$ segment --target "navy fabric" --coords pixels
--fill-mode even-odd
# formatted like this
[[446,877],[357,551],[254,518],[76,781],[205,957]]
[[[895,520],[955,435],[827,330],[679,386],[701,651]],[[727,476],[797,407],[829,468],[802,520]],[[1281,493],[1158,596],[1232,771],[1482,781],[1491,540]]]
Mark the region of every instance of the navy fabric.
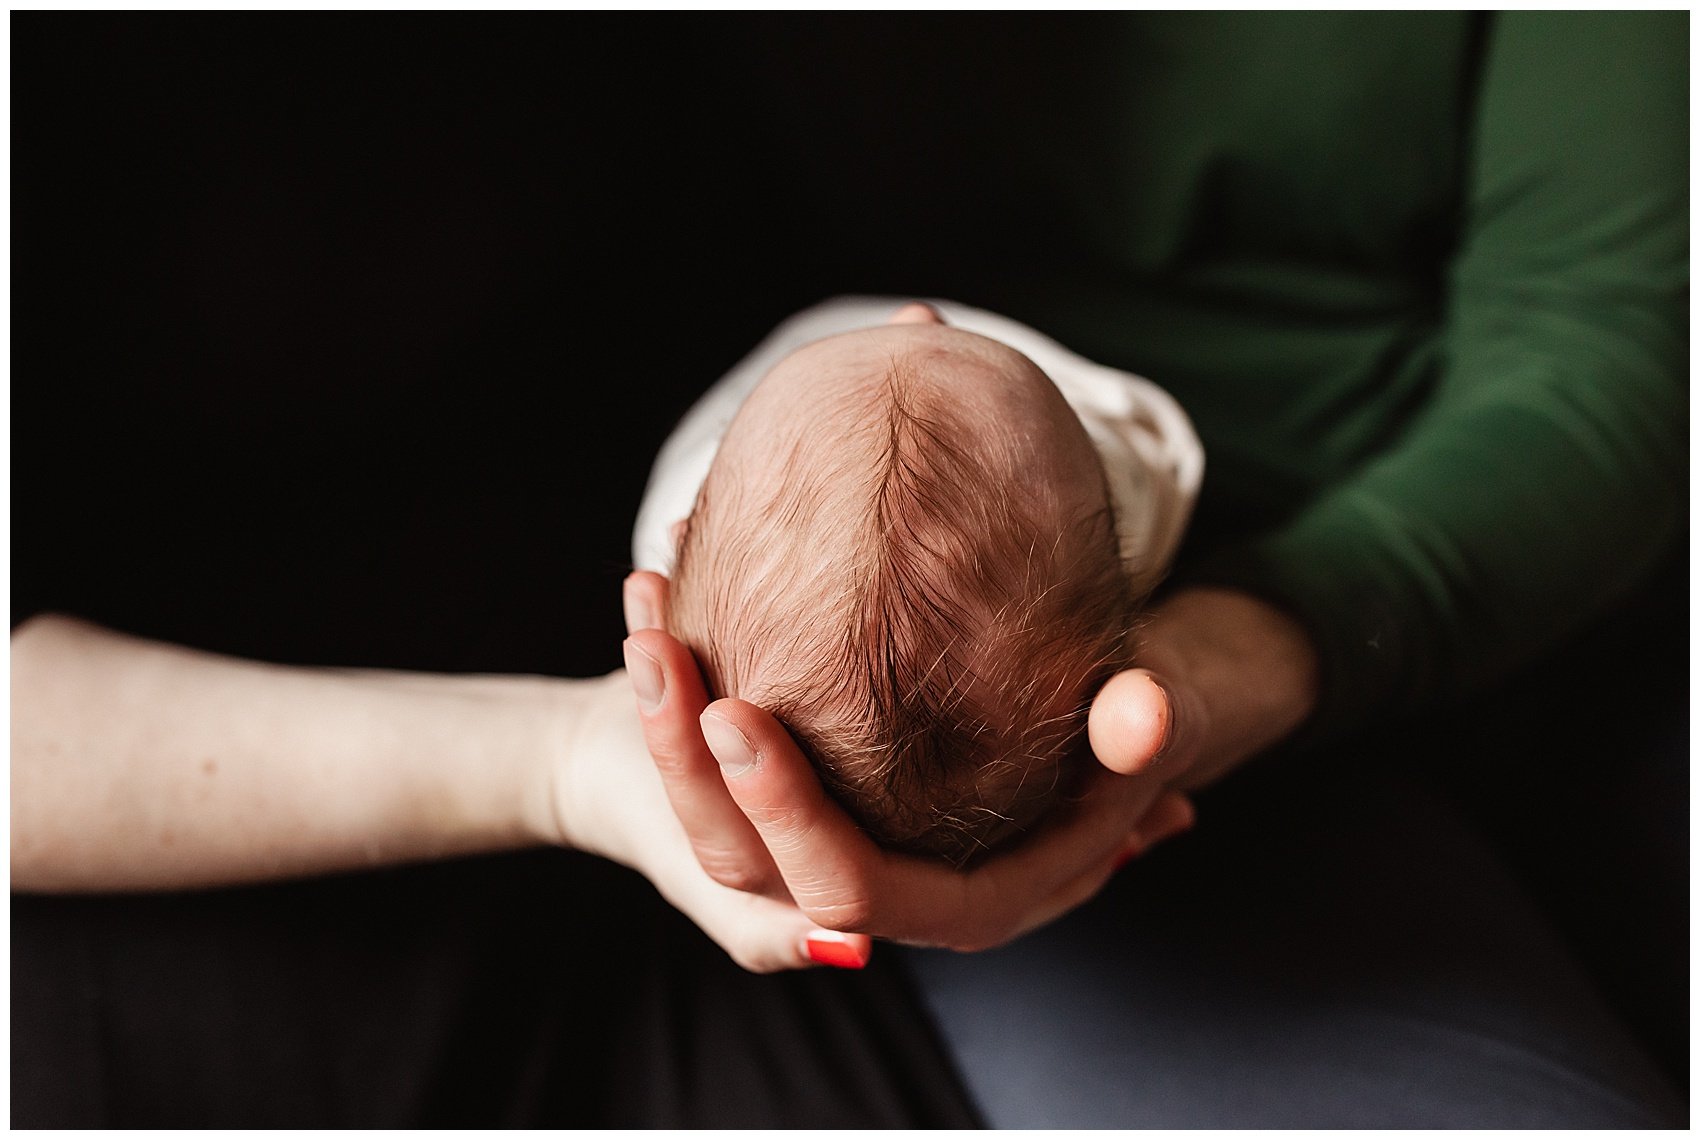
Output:
[[1247,771],[1202,799],[1196,831],[1132,864],[1088,907],[1006,948],[973,956],[911,951],[908,963],[982,1113],[993,1127],[1678,1127],[1687,1108],[1615,1018],[1517,882],[1450,803],[1403,777],[1290,770]]

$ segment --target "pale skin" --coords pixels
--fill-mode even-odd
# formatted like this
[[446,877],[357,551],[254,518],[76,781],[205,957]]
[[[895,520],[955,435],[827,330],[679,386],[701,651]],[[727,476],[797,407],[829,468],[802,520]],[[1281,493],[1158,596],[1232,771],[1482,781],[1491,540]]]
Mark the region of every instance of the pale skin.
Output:
[[12,634],[12,889],[37,892],[149,891],[233,885],[544,845],[575,847],[635,868],[747,969],[760,972],[809,966],[809,940],[842,946],[854,940],[819,929],[797,909],[721,886],[700,869],[647,754],[624,672],[587,680],[282,667],[225,657],[125,636],[72,618],[43,614]]

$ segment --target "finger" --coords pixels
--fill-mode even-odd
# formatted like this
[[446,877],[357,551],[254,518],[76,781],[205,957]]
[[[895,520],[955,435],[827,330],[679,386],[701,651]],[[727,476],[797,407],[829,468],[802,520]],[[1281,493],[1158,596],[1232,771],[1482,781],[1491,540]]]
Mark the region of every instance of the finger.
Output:
[[797,905],[822,925],[831,929],[865,931],[874,915],[865,885],[885,861],[885,854],[828,798],[816,774],[782,725],[766,712],[745,701],[724,698],[709,706],[701,719],[703,737],[720,765],[730,796],[759,835]]
[[664,576],[650,571],[636,571],[625,578],[622,590],[623,609],[628,635],[646,629],[665,629],[668,606],[669,582]]
[[1161,796],[1136,826],[1135,830],[1147,850],[1159,843],[1190,830],[1196,822],[1196,811],[1189,797],[1179,792],[1168,791]]
[[782,880],[758,833],[729,794],[717,763],[704,741],[698,718],[708,701],[701,675],[689,651],[673,637],[657,629],[639,630],[625,642],[626,665],[637,697],[644,738],[670,800],[702,869],[716,882],[737,890],[785,897]]
[[1195,813],[1189,798],[1179,792],[1168,791],[1155,803],[1128,837],[1126,844],[1115,860],[1117,871],[1133,860],[1144,855],[1159,844],[1191,829],[1195,821]]
[[1126,775],[1159,773],[1170,779],[1190,761],[1190,744],[1202,727],[1196,705],[1179,686],[1166,685],[1147,669],[1130,669],[1114,675],[1095,696],[1088,718],[1088,738],[1094,754],[1107,769]]

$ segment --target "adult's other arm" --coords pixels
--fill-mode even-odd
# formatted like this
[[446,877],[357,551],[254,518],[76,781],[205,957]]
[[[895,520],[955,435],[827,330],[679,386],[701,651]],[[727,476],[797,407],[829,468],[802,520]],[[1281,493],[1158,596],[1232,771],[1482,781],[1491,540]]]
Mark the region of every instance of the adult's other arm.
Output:
[[1322,672],[1317,729],[1331,732],[1488,684],[1595,619],[1644,579],[1680,528],[1686,467],[1688,226],[1687,17],[1681,13],[1505,12],[1492,17],[1477,90],[1463,202],[1463,233],[1444,280],[1443,360],[1436,387],[1393,446],[1314,500],[1289,524],[1217,559],[1200,577],[1273,600],[1300,620],[1317,645]]

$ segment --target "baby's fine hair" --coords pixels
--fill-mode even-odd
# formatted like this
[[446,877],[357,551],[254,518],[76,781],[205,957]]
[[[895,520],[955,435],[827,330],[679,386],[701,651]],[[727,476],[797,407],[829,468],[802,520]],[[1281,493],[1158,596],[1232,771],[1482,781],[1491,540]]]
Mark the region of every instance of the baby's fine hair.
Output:
[[1083,731],[1091,695],[1125,660],[1135,604],[1120,560],[1111,508],[1071,515],[1043,479],[1011,480],[1008,465],[962,443],[982,436],[971,417],[938,386],[917,382],[916,365],[898,359],[871,401],[864,390],[843,411],[855,426],[831,443],[789,440],[778,486],[751,487],[734,465],[714,464],[681,539],[671,589],[670,625],[700,662],[712,694],[748,699],[778,717],[817,768],[830,792],[879,842],[899,850],[937,855],[959,865],[1023,831],[1070,790],[1088,764]]

